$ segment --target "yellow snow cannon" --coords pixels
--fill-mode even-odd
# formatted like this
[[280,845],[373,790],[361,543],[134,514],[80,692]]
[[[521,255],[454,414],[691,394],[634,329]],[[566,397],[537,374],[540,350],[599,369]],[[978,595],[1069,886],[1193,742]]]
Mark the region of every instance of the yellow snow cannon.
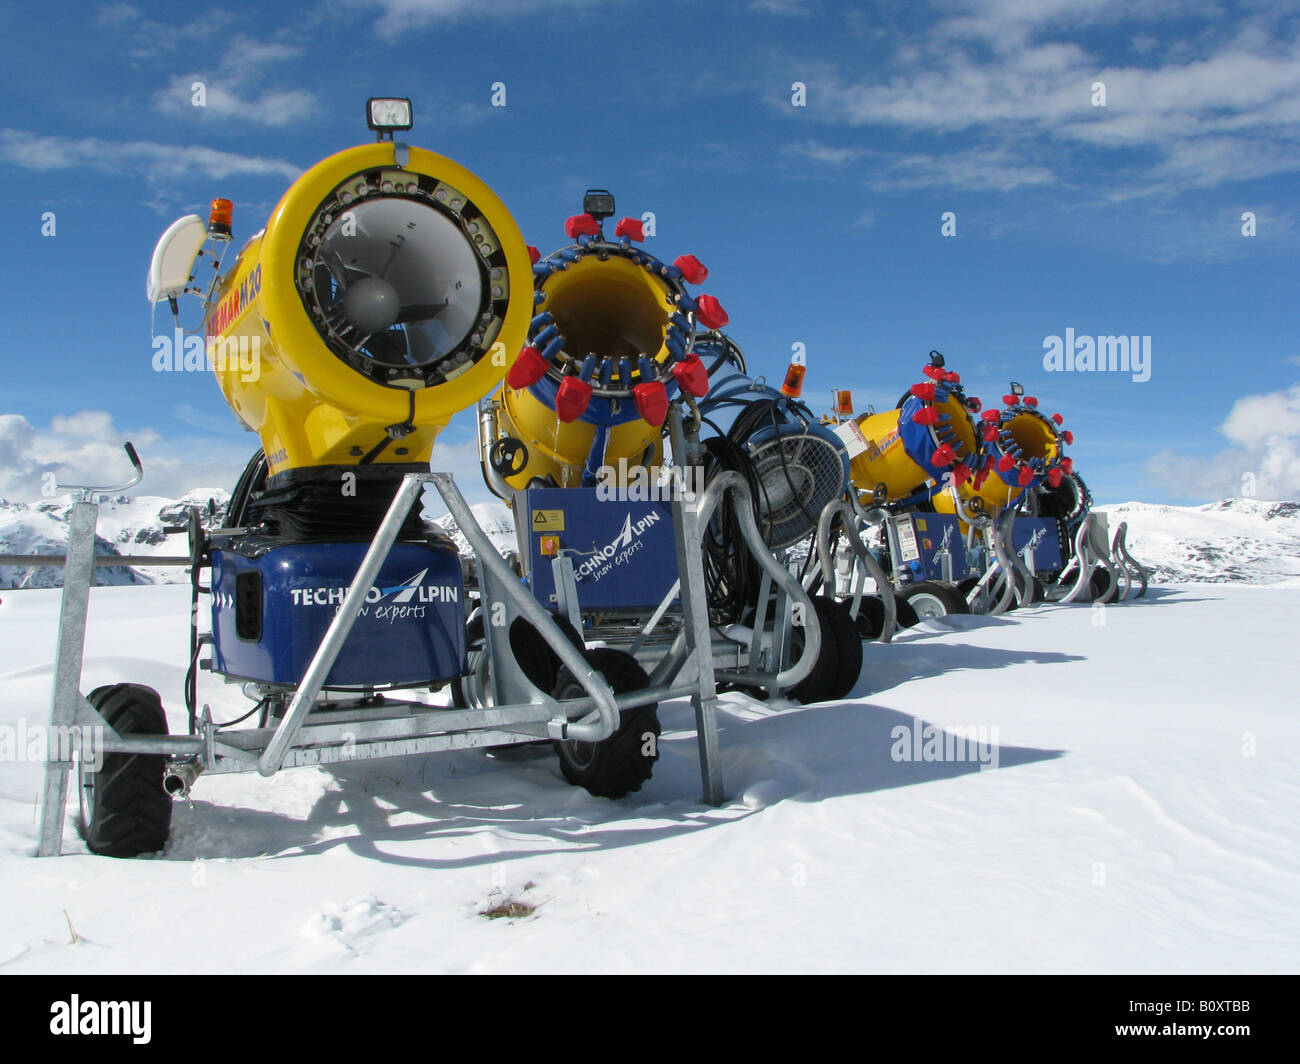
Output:
[[850,472],[852,484],[863,504],[900,503],[919,493],[929,494],[928,481],[940,485],[970,481],[979,465],[981,456],[980,437],[972,415],[981,409],[980,400],[966,396],[958,373],[945,369],[943,355],[931,351],[931,363],[922,369],[926,379],[907,390],[894,410],[867,414],[841,424],[837,431],[851,453]]
[[[953,487],[967,504],[978,499],[978,508],[992,517],[1018,501],[1028,489],[1042,485],[1055,489],[1073,472],[1073,461],[1064,455],[1064,446],[1073,442],[1073,433],[1063,429],[1063,416],[1058,413],[1047,416],[1039,411],[1037,398],[1026,395],[1018,384],[1013,384],[1011,392],[1003,397],[1004,408],[983,411],[982,441],[984,445],[984,456],[974,477]],[[936,511],[957,513],[957,500],[948,492],[934,498]]]
[[[434,439],[455,412],[471,406],[498,385],[528,329],[531,280],[527,247],[510,213],[491,189],[465,167],[432,152],[392,141],[392,130],[410,128],[409,100],[370,100],[368,111],[379,142],[341,151],[312,166],[289,186],[261,232],[251,237],[208,295],[205,311],[206,355],[227,401],[243,423],[260,435],[270,477],[290,471],[391,463],[428,465]],[[197,215],[173,224],[156,250],[148,289],[153,302],[189,291],[196,251]],[[229,240],[230,202],[217,200],[207,228],[209,239]]]
[[642,221],[625,217],[616,224],[613,238],[605,237],[603,221],[614,214],[614,197],[602,189],[586,193],[583,213],[568,218],[565,229],[573,243],[543,258],[532,249],[535,294],[527,340],[513,360],[481,441],[487,452],[482,456],[512,490],[540,483],[561,487],[627,482],[628,476],[661,463],[665,419],[674,396],[701,397],[708,391],[708,372],[693,348],[697,325],[716,330],[729,320],[717,299],[687,290],[709,275],[694,255],[681,255],[670,266],[639,246],[645,235]]

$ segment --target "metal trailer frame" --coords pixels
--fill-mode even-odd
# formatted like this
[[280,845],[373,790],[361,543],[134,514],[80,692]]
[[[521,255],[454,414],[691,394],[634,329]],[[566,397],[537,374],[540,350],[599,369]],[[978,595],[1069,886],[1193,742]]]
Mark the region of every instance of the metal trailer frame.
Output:
[[[102,728],[104,753],[163,754],[173,759],[167,770],[180,779],[172,797],[184,797],[200,772],[256,772],[269,777],[284,767],[371,759],[444,750],[534,742],[538,739],[600,741],[615,733],[624,709],[689,695],[695,714],[704,803],[717,806],[724,800],[717,731],[715,676],[699,542],[702,515],[712,515],[687,493],[676,492],[671,501],[684,623],[647,689],[617,695],[519,580],[485,535],[448,472],[406,474],[338,610],[277,725],[222,731],[204,708],[197,735],[118,735],[80,691],[98,505],[93,498],[139,484],[143,471],[130,445],[126,446],[137,474],[132,482],[112,488],[68,486],[81,494],[72,510],[50,711],[51,732],[74,726]],[[531,684],[515,661],[502,627],[484,625],[497,703],[483,709],[449,710],[373,694],[351,701],[330,701],[330,712],[312,717],[325,680],[410,509],[426,484],[434,485],[477,557],[482,594],[506,605],[509,622],[519,616],[532,624],[585,691],[585,697],[560,702]],[[71,760],[60,760],[54,747],[46,764],[37,856],[56,856],[61,852]],[[819,649],[818,631],[813,627],[798,664],[774,676],[795,683],[810,671]],[[762,542],[751,514],[746,536]]]

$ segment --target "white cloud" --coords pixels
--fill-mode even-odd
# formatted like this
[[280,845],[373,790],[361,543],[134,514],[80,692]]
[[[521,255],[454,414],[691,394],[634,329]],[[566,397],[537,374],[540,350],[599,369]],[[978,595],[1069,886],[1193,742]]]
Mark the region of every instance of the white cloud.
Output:
[[119,431],[110,413],[87,409],[72,415],[55,416],[47,428],[36,428],[25,417],[15,414],[0,415],[0,497],[18,501],[39,501],[43,496],[44,475],[52,473],[59,483],[121,483],[133,474],[122,447],[129,440],[135,447],[145,468],[145,480],[133,493],[177,497],[198,486],[231,485],[255,447],[250,436],[238,446],[218,448],[166,441],[150,427]]
[[1163,451],[1151,457],[1146,470],[1180,496],[1218,498],[1237,497],[1252,491],[1256,497],[1267,500],[1300,499],[1300,383],[1283,391],[1242,397],[1235,402],[1219,431],[1234,445],[1206,458],[1188,457],[1173,451]]
[[[809,88],[817,117],[854,126],[877,125],[930,134],[971,133],[1030,168],[1053,151],[1065,159],[1052,167],[1059,174],[1076,147],[1146,153],[1128,161],[1130,185],[1165,190],[1200,188],[1300,171],[1300,40],[1262,18],[1240,20],[1226,40],[1218,26],[1184,31],[1187,55],[1171,46],[1143,66],[1105,63],[1103,54],[1078,42],[1078,28],[1157,19],[1170,5],[1160,0],[1138,3],[1023,0],[996,4],[976,0],[893,53],[893,65],[865,79],[831,74]],[[1092,84],[1105,83],[1106,107],[1092,107]],[[1183,16],[1204,22],[1206,10]],[[1039,177],[1051,177],[1051,171],[1038,166]]]
[[484,4],[477,0],[353,0],[361,6],[380,9],[380,13],[374,24],[375,31],[382,37],[395,38],[408,31],[417,30],[436,23],[452,21],[465,17],[486,17],[511,18],[534,11],[552,9],[558,6],[573,7],[594,7],[601,0],[495,0],[490,4]]
[[154,185],[174,180],[201,177],[219,179],[236,175],[270,176],[292,181],[301,174],[302,168],[283,160],[237,154],[197,145],[183,146],[148,141],[112,142],[93,137],[79,138],[39,134],[8,128],[0,130],[0,160],[28,170],[92,169],[103,173],[141,176]]
[[966,191],[1009,191],[1017,188],[1051,184],[1057,179],[1052,171],[1045,167],[1022,161],[1006,148],[976,148],[942,155],[914,154],[896,157],[883,164],[869,182],[878,189],[889,190],[940,187]]
[[786,145],[784,153],[837,167],[843,166],[859,158],[865,153],[861,149],[830,146],[818,141],[803,141]]
[[[317,100],[310,92],[293,89],[268,89],[260,93],[242,95],[226,86],[240,79],[228,78],[226,84],[199,73],[177,75],[153,97],[155,108],[162,113],[178,117],[212,116],[276,128],[283,127],[311,116],[317,111]],[[205,101],[201,108],[193,105],[193,87],[197,82],[204,85]]]
[[812,14],[816,5],[810,0],[750,0],[749,6],[750,10],[770,15],[804,17]]

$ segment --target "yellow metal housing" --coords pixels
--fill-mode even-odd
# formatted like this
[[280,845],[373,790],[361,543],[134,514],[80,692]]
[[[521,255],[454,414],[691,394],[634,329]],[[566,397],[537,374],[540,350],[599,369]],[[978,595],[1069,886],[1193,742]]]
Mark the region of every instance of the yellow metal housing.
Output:
[[[428,462],[435,437],[455,412],[469,407],[499,384],[507,369],[507,353],[519,350],[531,313],[531,270],[525,242],[509,212],[489,187],[463,166],[431,152],[383,142],[344,150],[313,166],[291,185],[273,211],[264,230],[246,243],[206,312],[209,353],[223,394],[242,422],[260,435],[272,475],[294,468],[357,464],[365,455],[378,462]],[[302,276],[311,267],[312,229],[333,217],[321,209],[336,200],[341,221],[353,194],[396,199],[411,203],[450,207],[471,252],[482,257],[483,283],[505,309],[471,345],[467,334],[461,363],[432,383],[396,368],[387,384],[372,379],[330,346],[308,310]],[[410,426],[409,433],[375,453],[393,425]],[[396,151],[408,153],[399,164]]]

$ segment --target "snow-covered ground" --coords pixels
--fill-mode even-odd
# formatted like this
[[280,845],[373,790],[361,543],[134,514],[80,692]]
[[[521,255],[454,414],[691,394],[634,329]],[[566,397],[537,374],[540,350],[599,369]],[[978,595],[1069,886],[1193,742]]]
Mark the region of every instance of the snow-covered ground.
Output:
[[[1002,618],[951,618],[902,633],[892,645],[867,644],[863,678],[845,702],[779,710],[733,693],[721,697],[721,746],[728,802],[717,810],[701,804],[692,712],[685,701],[662,706],[662,759],[644,790],[618,802],[598,799],[565,783],[549,748],[445,754],[280,773],[200,778],[192,807],[177,806],[168,850],[158,859],[120,861],[88,855],[69,820],[62,859],[34,859],[40,764],[0,764],[0,970],[7,972],[588,971],[1290,971],[1300,970],[1300,715],[1297,710],[1300,580],[1282,586],[1186,585],[1153,589],[1148,600],[1110,607],[1048,605]],[[94,590],[82,689],[128,679],[158,687],[179,729],[188,595],[185,587],[104,587]],[[0,592],[0,727],[46,721],[59,594],[55,591]],[[985,761],[924,761],[926,727],[986,729]],[[219,715],[247,704],[204,673],[200,695]],[[531,915],[489,920],[479,913],[512,901],[536,906]]]

